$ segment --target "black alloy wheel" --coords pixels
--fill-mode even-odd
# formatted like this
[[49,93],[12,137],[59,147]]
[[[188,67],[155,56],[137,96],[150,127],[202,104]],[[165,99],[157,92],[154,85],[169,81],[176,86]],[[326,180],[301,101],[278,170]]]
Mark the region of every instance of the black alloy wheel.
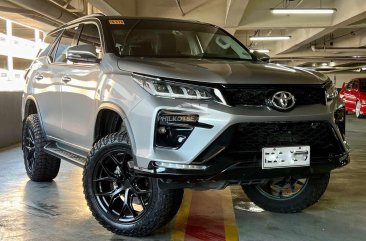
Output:
[[35,137],[33,132],[30,127],[25,127],[26,129],[24,133],[23,140],[23,148],[25,163],[26,168],[28,172],[32,172],[34,166],[35,160],[35,148],[36,150],[35,141]]
[[50,155],[45,152],[44,148],[48,143],[48,141],[42,127],[41,122],[37,114],[32,114],[27,117],[23,122],[22,137],[22,146],[24,161],[25,168],[28,176],[32,181],[43,182],[48,181],[52,181],[58,174],[60,167],[60,159],[56,157]]
[[116,221],[128,223],[134,222],[140,218],[145,212],[149,204],[151,193],[152,191],[150,178],[136,176],[128,166],[127,163],[133,159],[130,152],[126,150],[112,150],[104,155],[94,169],[93,176],[93,191],[101,208]]
[[143,176],[135,172],[134,166],[135,162],[132,152],[129,137],[125,130],[120,132],[110,134],[102,138],[95,143],[88,156],[83,175],[83,186],[86,201],[93,215],[100,224],[110,231],[120,235],[133,236],[145,236],[150,234],[159,228],[171,221],[179,209],[183,195],[183,189],[161,189],[159,185],[159,180],[148,176]]
[[263,185],[257,185],[256,188],[264,195],[270,198],[279,200],[283,200],[290,199],[294,197],[300,193],[306,186],[308,182],[308,178],[298,179],[291,177],[287,177],[285,178],[278,178],[270,180],[269,182]]
[[243,185],[242,187],[249,199],[257,205],[267,211],[285,213],[290,213],[299,212],[316,203],[324,193],[329,183],[330,173],[323,173],[321,174],[314,175],[304,178],[298,178],[290,176],[288,177],[275,178],[270,180],[264,184],[254,185]]

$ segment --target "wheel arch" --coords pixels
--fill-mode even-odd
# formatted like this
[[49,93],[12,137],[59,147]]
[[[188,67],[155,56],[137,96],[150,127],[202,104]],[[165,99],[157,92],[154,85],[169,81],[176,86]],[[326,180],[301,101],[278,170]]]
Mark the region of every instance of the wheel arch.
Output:
[[[121,121],[121,125],[126,128],[126,130],[129,136],[133,153],[135,153],[135,142],[133,138],[133,133],[127,117],[125,113],[122,108],[115,104],[110,102],[105,102],[100,105],[96,114],[95,120],[94,127],[93,143],[95,143],[102,137],[106,134],[111,134],[104,132],[107,130],[103,129],[103,124],[105,127],[105,121],[108,121],[104,118],[112,118],[113,114],[115,118],[119,117]],[[111,128],[112,132],[117,131],[119,131],[118,130]]]
[[41,117],[37,101],[36,100],[33,96],[27,96],[27,97],[24,102],[23,112],[22,115],[22,119],[25,120],[29,115],[34,114],[39,114],[39,118],[42,124],[42,122]]

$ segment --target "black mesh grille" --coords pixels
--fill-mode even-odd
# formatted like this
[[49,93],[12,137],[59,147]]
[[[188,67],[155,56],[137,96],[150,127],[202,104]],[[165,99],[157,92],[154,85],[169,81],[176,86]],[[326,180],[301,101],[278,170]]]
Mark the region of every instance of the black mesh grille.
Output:
[[246,86],[235,87],[231,86],[227,86],[223,90],[224,95],[228,103],[233,106],[238,105],[265,105],[267,99],[271,99],[272,95],[279,91],[287,91],[291,93],[295,96],[296,100],[296,105],[325,104],[325,93],[324,89],[320,86],[298,85],[297,86],[291,85],[267,85],[269,86],[261,85],[248,85]]
[[[193,163],[212,163],[226,161],[240,162],[242,167],[249,168],[260,168],[262,164],[262,147],[279,147],[300,146],[305,145],[310,147],[311,165],[315,164],[319,164],[330,161],[335,156],[342,154],[343,150],[333,128],[329,122],[317,121],[308,121],[304,122],[271,122],[249,123],[242,123],[236,124],[230,127],[203,152]],[[224,145],[226,149],[217,155],[212,155],[222,148]]]
[[326,161],[328,158],[341,153],[340,147],[333,130],[329,123],[325,122],[273,122],[269,123],[242,123],[237,125],[230,145],[228,149],[229,153],[246,155],[244,154],[256,153],[261,155],[261,149],[264,147],[271,147],[292,146],[309,145],[310,147],[312,160]]

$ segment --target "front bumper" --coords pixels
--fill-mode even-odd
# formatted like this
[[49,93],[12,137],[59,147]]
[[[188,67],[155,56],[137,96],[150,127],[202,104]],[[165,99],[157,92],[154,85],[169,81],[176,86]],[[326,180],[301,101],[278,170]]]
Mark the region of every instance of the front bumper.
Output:
[[151,168],[151,171],[147,172],[143,171],[143,172],[137,170],[137,173],[147,176],[164,179],[167,183],[172,182],[191,183],[224,181],[230,183],[255,183],[261,180],[279,177],[290,176],[301,178],[328,172],[336,168],[342,167],[346,165],[351,161],[348,153],[341,154],[343,155],[336,156],[321,163],[315,163],[305,167],[280,168],[270,169],[263,169],[257,166],[253,166],[249,167],[244,163],[240,161],[236,161],[226,158],[217,159],[214,163],[210,163],[205,169],[193,170],[157,167]]
[[[336,130],[327,122],[314,122],[297,122],[236,124],[230,127],[223,133],[189,165],[175,165],[170,163],[150,162],[149,171],[140,173],[142,174],[163,179],[169,182],[191,183],[224,181],[228,183],[254,183],[260,180],[286,176],[303,177],[328,172],[336,168],[342,167],[348,164],[350,160],[349,155],[349,149],[342,137],[339,137]],[[262,157],[261,148],[271,145],[276,146],[274,147],[290,145],[310,145],[311,156],[310,161],[310,166],[266,169],[262,169]],[[284,133],[290,133],[292,138],[288,140]],[[337,124],[343,126],[342,122]],[[258,129],[260,125],[263,129]],[[276,138],[277,134],[281,137]]]
[[[288,112],[282,112],[276,111],[265,106],[243,106],[231,107],[213,102],[189,102],[177,99],[173,100],[148,96],[127,114],[129,126],[129,132],[131,132],[133,150],[136,158],[135,166],[145,169],[149,167],[150,161],[158,161],[185,164],[191,164],[195,159],[202,152],[224,132],[231,126],[239,123],[286,122],[313,121],[324,121],[330,123],[340,140],[342,136],[334,119],[334,112],[337,107],[337,100],[322,106],[321,104],[300,106]],[[186,112],[199,115],[199,122],[207,124],[212,126],[212,128],[195,128],[183,145],[179,149],[163,148],[156,147],[154,142],[156,122],[156,117],[161,110]]]

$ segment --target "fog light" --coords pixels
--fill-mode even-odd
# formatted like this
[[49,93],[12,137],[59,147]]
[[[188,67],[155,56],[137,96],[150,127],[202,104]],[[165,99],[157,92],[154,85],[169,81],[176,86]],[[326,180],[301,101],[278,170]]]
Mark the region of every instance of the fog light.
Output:
[[181,147],[187,139],[193,130],[199,119],[199,115],[181,112],[165,111],[160,111],[157,117],[155,141],[155,146],[160,147],[174,148],[177,149]]
[[335,120],[339,122],[343,122],[345,118],[345,112],[341,110],[337,111],[336,111],[334,115],[335,116]]
[[343,136],[344,138],[345,134],[345,125],[346,113],[345,108],[346,107],[342,106],[341,107],[337,109],[334,113],[334,118],[335,122],[338,127],[339,130]]
[[161,134],[165,134],[167,131],[165,127],[163,126],[162,126],[158,128],[158,133]]

